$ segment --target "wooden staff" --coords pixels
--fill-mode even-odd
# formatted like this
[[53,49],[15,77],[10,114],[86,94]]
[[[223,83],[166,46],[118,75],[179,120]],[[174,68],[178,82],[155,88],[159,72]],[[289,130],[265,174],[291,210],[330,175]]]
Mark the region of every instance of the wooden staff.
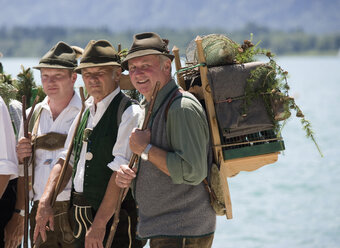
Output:
[[[29,157],[25,157],[24,160],[24,182],[25,194],[24,201],[25,205],[24,224],[24,245],[23,243],[24,248],[28,248],[28,227],[29,207],[29,180],[28,175]],[[24,94],[22,97],[22,109],[23,123],[24,137],[27,138],[29,137],[28,132],[28,128],[30,120],[34,111],[35,106],[39,100],[39,96],[36,96],[28,116],[26,118],[26,97]]]
[[[119,216],[121,208],[121,205],[125,197],[128,192],[129,188],[125,188],[120,190],[119,197],[118,197],[116,209],[114,215],[114,219],[110,229],[110,233],[108,238],[106,244],[105,248],[110,248],[112,244],[119,221]],[[147,127],[150,119],[157,94],[159,90],[160,85],[160,81],[157,81],[151,97],[150,104],[146,117],[143,123],[142,130],[145,130]],[[139,156],[138,155],[133,153],[129,163],[129,168],[132,168]]]
[[[53,209],[53,207],[56,201],[57,197],[61,190],[61,187],[65,177],[70,158],[72,153],[73,147],[74,142],[73,141],[76,135],[77,131],[78,128],[81,121],[82,115],[85,109],[85,99],[83,87],[80,87],[79,90],[82,102],[82,106],[73,135],[70,143],[68,147],[68,151],[64,162],[57,182],[55,187],[53,191],[53,193],[50,204]],[[35,243],[33,248],[39,248],[43,241],[42,240],[41,235],[39,235]]]
[[227,211],[227,218],[230,219],[232,218],[232,211],[231,202],[228,184],[227,179],[227,164],[225,163],[221,146],[221,140],[218,127],[215,108],[212,94],[207,75],[208,71],[206,64],[206,61],[202,45],[202,38],[198,35],[195,40],[197,47],[198,57],[199,63],[205,65],[200,66],[200,73],[202,85],[203,92],[207,113],[210,128],[210,132],[212,137],[213,147],[215,161],[220,165],[220,177],[222,185],[223,190],[223,194]]
[[177,80],[179,85],[185,90],[186,90],[186,87],[185,82],[183,77],[184,76],[180,74],[182,73],[177,72],[182,68],[179,54],[179,48],[175,46],[174,46],[172,50],[173,53],[175,57],[174,60],[175,58],[175,65],[177,73]]

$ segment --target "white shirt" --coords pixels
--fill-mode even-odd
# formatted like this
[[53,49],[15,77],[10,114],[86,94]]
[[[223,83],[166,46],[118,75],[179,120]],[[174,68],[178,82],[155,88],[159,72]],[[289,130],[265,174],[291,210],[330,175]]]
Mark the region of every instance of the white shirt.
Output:
[[18,163],[16,153],[16,141],[12,124],[7,107],[0,95],[0,174],[5,175],[11,175],[10,180],[18,176]]
[[[134,104],[130,106],[123,112],[120,125],[118,130],[117,139],[112,151],[112,155],[116,158],[108,164],[108,167],[114,171],[119,169],[121,164],[128,164],[132,153],[129,146],[129,137],[133,129],[137,127],[139,122],[143,115],[143,113],[139,105]],[[93,129],[97,125],[100,120],[113,99],[120,91],[119,87],[101,101],[97,103],[97,109],[95,110],[94,98],[90,97],[86,102],[86,109],[90,109],[90,113],[86,127]],[[77,166],[77,170],[73,182],[75,191],[81,193],[83,192],[84,177],[85,169],[85,156],[87,149],[87,143],[84,142],[82,148]],[[66,150],[70,143],[73,135],[76,123],[77,117],[71,127],[70,132],[65,143],[65,150],[60,154],[60,158],[65,160],[66,156],[67,150]],[[73,165],[73,160],[72,156],[69,163]]]
[[[42,135],[51,132],[55,132],[63,134],[68,134],[69,130],[74,119],[78,114],[81,108],[81,101],[78,95],[75,92],[74,95],[66,108],[63,109],[63,110],[55,120],[53,120],[52,113],[48,104],[48,96],[41,103],[37,104],[36,109],[40,106],[42,107],[42,111],[40,116],[40,120],[37,132],[37,135]],[[53,167],[57,161],[58,155],[63,149],[63,148],[52,151],[37,149],[35,152],[35,168],[34,183],[33,187],[35,193],[33,199],[35,201],[40,199],[42,195],[50,173]],[[57,196],[57,201],[65,201],[70,199],[71,185],[71,179],[70,181],[62,192]],[[23,137],[23,125],[21,125],[19,137]],[[20,166],[20,176],[24,176],[23,170],[23,166]],[[31,166],[29,174],[31,175]],[[30,109],[26,112],[29,113]],[[33,195],[31,191],[31,196]]]

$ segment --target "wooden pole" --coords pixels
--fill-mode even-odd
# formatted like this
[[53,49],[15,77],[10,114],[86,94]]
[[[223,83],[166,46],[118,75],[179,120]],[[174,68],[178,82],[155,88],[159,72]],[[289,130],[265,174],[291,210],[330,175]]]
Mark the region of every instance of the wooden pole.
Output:
[[[29,207],[29,180],[28,175],[29,157],[25,157],[24,160],[24,181],[25,195],[24,200],[25,208],[24,206],[25,211],[24,220],[24,242],[23,244],[24,248],[28,248],[28,227]],[[29,137],[28,132],[28,128],[30,120],[34,111],[35,106],[38,101],[39,97],[37,95],[34,101],[28,116],[26,118],[26,97],[24,94],[22,97],[22,109],[23,123],[24,137],[27,138]]]
[[185,82],[183,76],[179,73],[177,72],[182,68],[179,54],[179,48],[175,46],[174,46],[172,50],[173,53],[175,57],[174,60],[175,58],[175,65],[177,73],[177,81],[180,87],[182,87],[185,91],[186,89],[186,87]]
[[[119,216],[121,208],[121,205],[125,197],[128,192],[129,188],[125,188],[120,190],[119,197],[118,197],[116,209],[114,215],[114,219],[110,229],[110,233],[108,238],[106,244],[105,248],[110,248],[119,222]],[[154,89],[152,95],[150,102],[150,106],[149,108],[146,116],[143,123],[142,130],[146,129],[150,119],[155,101],[160,87],[160,83],[161,82],[157,81]],[[129,163],[129,167],[132,168],[138,158],[138,155],[133,153]]]
[[[76,135],[77,131],[78,128],[81,121],[82,115],[85,109],[85,99],[83,87],[80,87],[79,90],[82,102],[82,106],[76,126],[72,137],[71,142],[69,145],[66,157],[64,162],[57,182],[54,191],[53,189],[53,193],[50,204],[53,209],[53,207],[60,190],[61,190],[61,186],[64,180],[71,155],[72,154],[73,146],[74,142],[73,141]],[[40,234],[35,243],[33,248],[39,248],[42,243],[42,239]]]
[[221,146],[221,141],[218,126],[214,104],[213,98],[207,75],[208,71],[206,64],[206,61],[202,45],[202,38],[198,35],[195,40],[197,46],[198,56],[199,63],[205,65],[200,66],[200,73],[201,79],[204,98],[207,112],[210,129],[211,137],[212,137],[213,145],[214,156],[216,163],[220,165],[220,177],[222,185],[223,193],[225,204],[227,211],[227,218],[230,219],[232,218],[232,208],[229,190],[227,179],[227,165],[224,160]]

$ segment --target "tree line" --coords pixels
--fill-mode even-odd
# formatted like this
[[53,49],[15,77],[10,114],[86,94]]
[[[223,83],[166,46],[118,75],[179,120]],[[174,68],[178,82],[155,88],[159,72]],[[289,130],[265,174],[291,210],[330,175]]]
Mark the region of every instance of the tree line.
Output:
[[189,43],[198,35],[205,35],[214,33],[223,34],[235,41],[241,43],[253,35],[253,44],[259,43],[259,47],[269,49],[276,54],[282,55],[283,54],[337,54],[340,48],[340,33],[336,33],[324,35],[312,34],[306,33],[299,29],[288,31],[273,30],[265,27],[249,24],[241,30],[232,31],[232,32],[220,29],[206,28],[176,30],[172,29],[139,30],[127,30],[123,32],[115,32],[105,28],[75,28],[53,27],[14,27],[9,29],[4,27],[0,28],[0,52],[6,57],[40,57],[55,44],[59,41],[62,40],[72,45],[76,45],[84,48],[89,40],[108,39],[116,48],[119,43],[124,48],[128,48],[132,42],[133,34],[140,32],[153,31],[170,40],[169,49],[175,45],[180,48],[180,55],[185,55],[185,51]]

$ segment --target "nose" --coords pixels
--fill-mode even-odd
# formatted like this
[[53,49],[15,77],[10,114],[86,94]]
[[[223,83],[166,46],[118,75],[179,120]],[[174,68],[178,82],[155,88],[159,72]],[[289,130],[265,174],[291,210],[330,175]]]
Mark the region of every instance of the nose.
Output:
[[89,82],[92,83],[99,81],[98,80],[98,76],[94,74],[91,74],[88,78]]
[[45,82],[48,83],[54,83],[56,81],[54,77],[49,77],[45,79]]
[[140,68],[135,68],[134,73],[133,71],[133,76],[137,76],[144,75],[144,73],[142,69]]

